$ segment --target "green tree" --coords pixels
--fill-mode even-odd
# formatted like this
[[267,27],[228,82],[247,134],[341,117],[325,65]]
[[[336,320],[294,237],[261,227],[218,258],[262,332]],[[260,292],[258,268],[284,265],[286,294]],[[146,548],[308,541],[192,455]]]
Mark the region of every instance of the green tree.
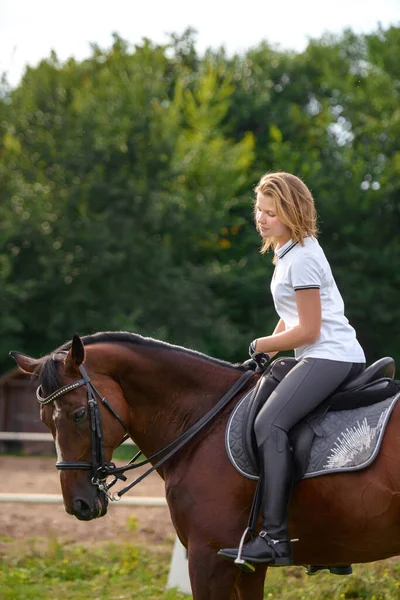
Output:
[[301,176],[313,191],[320,217],[320,237],[346,303],[346,311],[367,352],[368,362],[387,353],[400,359],[397,343],[400,318],[399,277],[399,153],[398,62],[400,28],[393,27],[364,36],[348,32],[311,41],[303,53],[277,51],[266,43],[230,59],[222,49],[197,55],[194,31],[188,30],[162,47],[147,40],[133,47],[116,35],[110,50],[93,47],[90,59],[60,63],[54,54],[34,69],[28,69],[20,85],[11,91],[3,78],[0,95],[0,362],[5,368],[7,350],[13,348],[39,355],[74,334],[111,329],[127,329],[193,347],[232,360],[244,359],[249,339],[269,333],[278,320],[268,288],[273,268],[269,257],[258,255],[259,238],[252,222],[252,187],[266,170],[285,170]]
[[[92,58],[79,64],[72,60],[61,66],[55,56],[28,71],[21,85],[12,93],[2,166],[10,175],[1,200],[8,228],[4,239],[5,281],[10,309],[5,318],[2,346],[4,353],[12,345],[38,355],[78,331],[82,333],[108,329],[129,329],[207,349],[203,331],[219,329],[211,326],[221,317],[221,301],[212,291],[206,262],[196,246],[206,248],[210,241],[219,249],[218,236],[211,232],[223,222],[223,208],[216,217],[214,207],[234,194],[253,156],[251,135],[238,143],[229,142],[218,129],[231,94],[229,82],[217,82],[211,66],[205,68],[192,93],[187,84],[187,64],[181,68],[176,58],[167,59],[166,49],[146,41],[131,52],[126,43],[116,36],[110,52],[94,48]],[[19,298],[11,303],[13,285]],[[222,323],[220,337],[230,328]],[[228,172],[233,181],[223,183]],[[224,164],[222,176],[218,160]]]

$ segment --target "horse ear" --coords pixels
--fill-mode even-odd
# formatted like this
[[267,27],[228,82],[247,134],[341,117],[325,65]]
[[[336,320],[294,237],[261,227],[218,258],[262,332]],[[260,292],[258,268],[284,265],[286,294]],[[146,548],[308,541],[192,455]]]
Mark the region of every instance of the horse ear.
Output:
[[18,367],[23,371],[30,374],[33,374],[35,370],[38,365],[39,361],[27,355],[14,351],[10,351],[9,354],[14,358],[17,363]]
[[72,345],[64,361],[67,368],[77,368],[84,362],[85,356],[85,351],[83,343],[80,337],[75,333],[72,340]]

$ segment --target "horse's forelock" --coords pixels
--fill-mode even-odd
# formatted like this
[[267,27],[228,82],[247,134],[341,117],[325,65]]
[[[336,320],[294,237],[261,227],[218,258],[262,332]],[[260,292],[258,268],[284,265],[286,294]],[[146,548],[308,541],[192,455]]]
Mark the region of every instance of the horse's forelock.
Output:
[[57,363],[64,357],[60,354],[54,354],[43,357],[35,371],[34,375],[39,378],[39,383],[46,392],[46,394],[52,393],[58,389],[61,385],[57,368]]

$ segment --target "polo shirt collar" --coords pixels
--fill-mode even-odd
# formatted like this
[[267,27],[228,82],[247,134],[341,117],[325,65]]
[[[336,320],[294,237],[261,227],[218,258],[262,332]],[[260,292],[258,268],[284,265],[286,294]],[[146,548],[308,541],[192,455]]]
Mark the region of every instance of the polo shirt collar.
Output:
[[290,240],[287,242],[282,246],[277,249],[274,250],[276,256],[280,259],[285,255],[294,247],[299,243],[297,241],[293,242],[294,241]]

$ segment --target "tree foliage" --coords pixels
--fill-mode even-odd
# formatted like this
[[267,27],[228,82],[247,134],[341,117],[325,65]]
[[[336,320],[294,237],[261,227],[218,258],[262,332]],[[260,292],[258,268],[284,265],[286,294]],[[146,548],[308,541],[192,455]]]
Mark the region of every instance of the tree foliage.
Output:
[[400,358],[397,346],[400,317],[400,258],[399,225],[400,125],[398,56],[400,47],[400,28],[392,27],[361,37],[348,30],[339,38],[327,36],[311,42],[303,53],[281,52],[264,43],[242,55],[227,57],[223,49],[197,56],[194,31],[173,37],[166,47],[145,40],[134,48],[116,35],[111,49],[92,48],[91,58],[80,62],[71,59],[62,65],[54,53],[35,68],[29,68],[19,86],[11,91],[3,77],[0,97],[0,366],[8,368],[7,353],[12,347],[38,356],[69,338],[76,331],[83,334],[99,330],[127,329],[195,348],[230,360],[244,360],[249,339],[269,333],[277,320],[268,287],[273,268],[268,257],[258,255],[259,240],[252,223],[252,187],[265,170],[285,170],[301,176],[313,191],[320,217],[320,237],[345,300],[348,318],[356,327],[369,362],[385,354]]

